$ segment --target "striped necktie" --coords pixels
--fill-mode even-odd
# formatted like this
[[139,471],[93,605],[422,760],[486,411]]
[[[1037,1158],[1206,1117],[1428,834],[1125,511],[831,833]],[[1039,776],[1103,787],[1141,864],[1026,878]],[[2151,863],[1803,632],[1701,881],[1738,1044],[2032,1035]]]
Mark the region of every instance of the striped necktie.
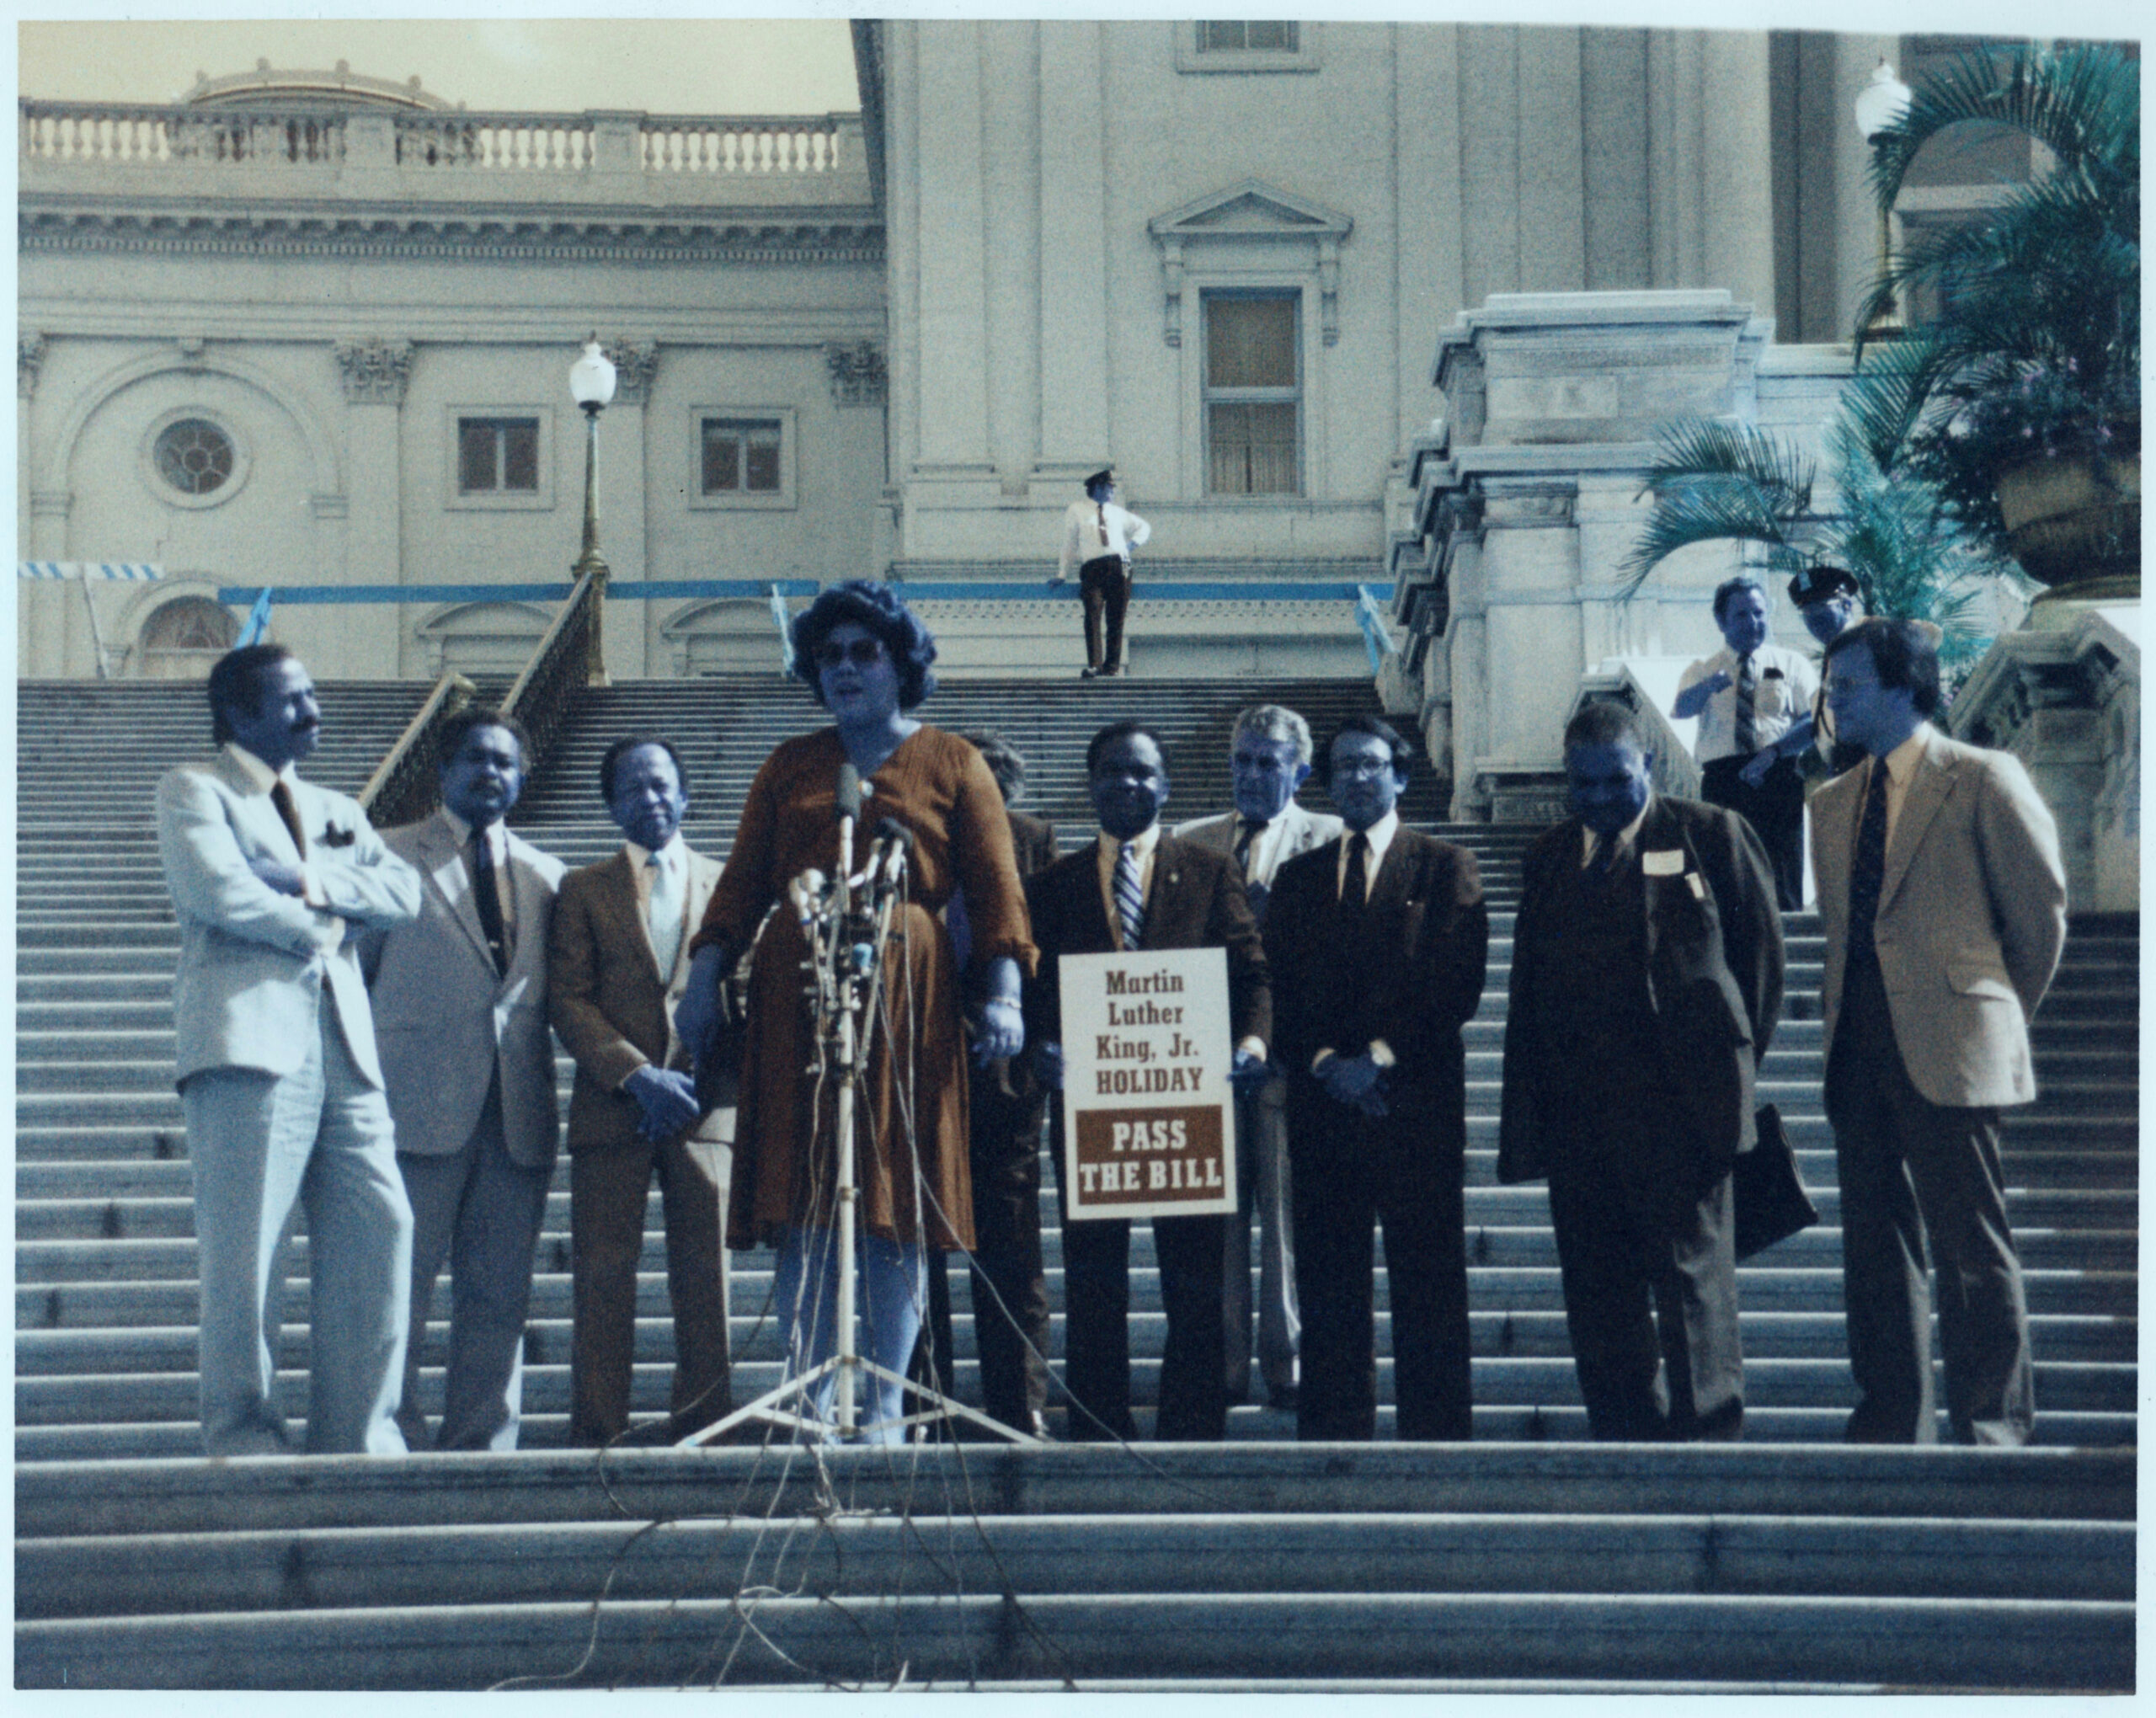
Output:
[[1757,669],[1753,656],[1748,653],[1739,659],[1736,684],[1734,744],[1737,755],[1748,760],[1758,749],[1756,718]]
[[1139,883],[1137,852],[1133,843],[1122,844],[1113,872],[1113,891],[1121,931],[1123,950],[1133,952],[1141,947],[1147,908]]

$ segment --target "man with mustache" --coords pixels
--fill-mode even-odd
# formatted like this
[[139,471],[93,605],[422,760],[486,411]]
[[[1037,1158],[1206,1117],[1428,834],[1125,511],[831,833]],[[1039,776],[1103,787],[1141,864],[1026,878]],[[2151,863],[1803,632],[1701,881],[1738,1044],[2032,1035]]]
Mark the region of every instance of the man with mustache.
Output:
[[400,1454],[407,1448],[396,1421],[406,1343],[413,1217],[400,1175],[356,935],[409,923],[421,907],[419,876],[384,846],[356,802],[299,779],[294,766],[314,750],[321,725],[313,685],[302,661],[284,646],[253,644],[231,651],[215,665],[207,683],[217,755],[168,772],[157,789],[160,856],[184,940],[174,983],[176,1073],[186,1116],[200,1275],[200,1389],[205,1454],[213,1456],[280,1453],[291,1447],[274,1395],[272,1295],[281,1287],[277,1254],[294,1202],[304,1204],[309,1245],[312,1367],[305,1449],[310,1453]]

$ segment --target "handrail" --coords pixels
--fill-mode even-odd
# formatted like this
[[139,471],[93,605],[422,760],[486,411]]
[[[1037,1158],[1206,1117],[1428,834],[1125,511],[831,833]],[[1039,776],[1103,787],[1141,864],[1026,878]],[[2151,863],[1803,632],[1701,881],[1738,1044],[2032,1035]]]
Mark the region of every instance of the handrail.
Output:
[[568,717],[574,691],[591,681],[598,659],[606,574],[603,567],[583,574],[558,611],[499,707],[503,713],[516,717],[530,736],[525,765],[527,777],[549,750]]
[[432,810],[439,792],[439,772],[434,735],[440,722],[467,706],[475,689],[472,681],[454,670],[447,670],[438,679],[428,696],[358,796],[359,803],[377,826],[387,827],[415,822]]

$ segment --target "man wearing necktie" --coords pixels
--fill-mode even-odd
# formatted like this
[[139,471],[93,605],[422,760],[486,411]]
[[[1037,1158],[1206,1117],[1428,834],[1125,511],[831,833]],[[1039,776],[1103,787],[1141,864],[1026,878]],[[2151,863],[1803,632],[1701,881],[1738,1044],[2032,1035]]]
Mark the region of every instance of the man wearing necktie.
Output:
[[1286,1070],[1299,1299],[1304,1318],[1298,1434],[1305,1440],[1369,1440],[1375,1436],[1374,1231],[1382,1224],[1390,1299],[1397,1436],[1403,1440],[1465,1441],[1471,1436],[1471,1382],[1464,1208],[1465,1147],[1464,1025],[1477,1011],[1486,974],[1488,920],[1476,862],[1465,850],[1401,826],[1396,805],[1406,784],[1409,749],[1400,735],[1380,718],[1359,716],[1345,723],[1323,753],[1325,779],[1347,833],[1281,866],[1268,905],[1264,938],[1274,984],[1277,1061]]
[[1774,870],[1779,906],[1785,913],[1802,907],[1803,774],[1796,755],[1801,745],[1784,743],[1811,712],[1818,680],[1805,656],[1769,643],[1770,598],[1764,585],[1751,574],[1738,574],[1716,587],[1712,613],[1726,642],[1723,650],[1689,664],[1683,675],[1671,713],[1678,719],[1699,718],[1694,754],[1701,767],[1701,798],[1738,812],[1760,836]]
[[723,1417],[730,1406],[726,1252],[723,1229],[730,1158],[730,1107],[706,1112],[672,1017],[690,974],[686,931],[702,920],[721,867],[688,848],[678,833],[688,805],[687,772],[667,740],[633,735],[610,744],[599,766],[602,795],[625,842],[618,853],[563,878],[552,924],[550,1003],[553,1027],[577,1064],[568,1119],[574,1323],[572,1339],[570,1443],[598,1447],[621,1437],[630,1423],[638,1272],[649,1187],[655,1173],[661,1191],[676,1363],[668,1419],[637,1434],[670,1443]]
[[536,1246],[561,1132],[554,1058],[547,1014],[547,943],[563,864],[508,830],[504,819],[520,795],[527,737],[515,718],[475,707],[447,718],[438,732],[442,807],[425,820],[386,833],[385,844],[420,872],[424,886],[419,920],[362,941],[390,1110],[396,1121],[398,1165],[414,1214],[410,1321],[399,1421],[409,1448],[430,1445],[419,1380],[435,1283],[446,1259],[452,1282],[441,1418],[434,1449],[513,1450],[520,1426],[522,1350]]
[[1132,588],[1131,550],[1150,541],[1150,525],[1121,507],[1113,468],[1104,468],[1084,480],[1087,500],[1072,503],[1067,510],[1064,542],[1052,587],[1066,582],[1075,564],[1078,568],[1084,611],[1087,664],[1081,678],[1122,675],[1124,622]]
[[1564,760],[1572,816],[1537,840],[1524,856],[1504,1040],[1498,1178],[1508,1184],[1546,1178],[1568,1329],[1591,1435],[1599,1440],[1736,1439],[1743,1409],[1731,1176],[1736,1156],[1754,1146],[1756,1075],[1779,1017],[1785,959],[1772,875],[1758,835],[1732,811],[1654,792],[1653,758],[1636,713],[1614,700],[1582,705],[1566,728]]
[[[1097,840],[1027,880],[1027,904],[1041,962],[1025,994],[1026,1035],[1044,1085],[1059,1091],[1063,1076],[1059,983],[1061,956],[1152,949],[1222,947],[1226,951],[1233,1041],[1233,1080],[1240,1089],[1263,1080],[1271,1011],[1266,961],[1240,873],[1225,856],[1161,832],[1157,819],[1170,788],[1159,739],[1137,722],[1118,722],[1096,734],[1087,750],[1088,788],[1102,827]],[[1212,1441],[1226,1433],[1222,1272],[1225,1219],[1216,1215],[1153,1219],[1152,1231],[1168,1323],[1155,1436],[1162,1440]],[[1129,1221],[1111,1219],[1065,1223],[1065,1384],[1072,1401],[1067,1434],[1074,1440],[1133,1439],[1128,1327]],[[1059,1189],[1067,1177],[1060,1105],[1051,1105],[1051,1141]]]
[[2030,1439],[2034,1421],[2033,1376],[2023,1284],[2005,1209],[2000,1159],[2001,1110],[2035,1096],[2028,1027],[2056,969],[2065,935],[2065,883],[2054,820],[2015,757],[1946,739],[1929,723],[1940,704],[1936,629],[1920,622],[1868,619],[1842,632],[1828,648],[1827,697],[1838,737],[1869,756],[1815,795],[1812,853],[1827,942],[1823,988],[1827,1109],[1836,1139],[1850,1362],[1860,1395],[1845,1433],[1850,1442],[1936,1442],[1925,1242],[1939,1278],[1937,1310],[1950,1430],[1959,1443],[2017,1445]]
[[420,878],[380,840],[355,802],[300,779],[294,766],[313,752],[321,724],[313,685],[302,663],[285,647],[264,643],[235,648],[213,666],[207,688],[218,755],[168,771],[157,787],[157,838],[183,942],[173,984],[176,1076],[186,1115],[200,1285],[200,1385],[204,1452],[210,1456],[274,1454],[291,1448],[275,1390],[275,1298],[281,1289],[280,1252],[293,1204],[303,1204],[309,1240],[312,1367],[306,1446],[310,1453],[398,1454],[406,1448],[395,1418],[403,1369],[413,1230],[354,933],[405,925],[421,910]]
[[[1295,1289],[1285,1082],[1275,1058],[1269,1078],[1255,1091],[1238,1097],[1236,1120],[1238,1211],[1229,1223],[1225,1282],[1229,1401],[1245,1401],[1250,1394],[1252,1310],[1250,1256],[1253,1238],[1260,1241],[1256,1326],[1257,1361],[1272,1406],[1292,1411],[1297,1402],[1300,1321]],[[1307,722],[1293,710],[1268,703],[1241,712],[1231,731],[1230,770],[1235,810],[1178,825],[1175,835],[1233,856],[1243,875],[1252,910],[1262,931],[1270,889],[1280,865],[1333,839],[1342,831],[1339,818],[1305,810],[1294,796],[1311,772],[1312,740]]]

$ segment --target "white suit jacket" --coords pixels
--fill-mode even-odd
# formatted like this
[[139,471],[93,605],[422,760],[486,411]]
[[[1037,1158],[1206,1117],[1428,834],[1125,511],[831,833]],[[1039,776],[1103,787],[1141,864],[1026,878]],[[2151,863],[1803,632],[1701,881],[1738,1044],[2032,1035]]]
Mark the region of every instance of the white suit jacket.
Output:
[[439,811],[422,822],[385,832],[385,846],[419,870],[424,882],[420,916],[409,925],[364,936],[361,949],[398,1151],[424,1155],[454,1154],[469,1140],[496,1074],[499,1074],[504,1144],[512,1160],[529,1168],[545,1168],[553,1162],[561,1132],[554,1058],[547,1017],[547,954],[553,906],[564,866],[510,831],[504,831],[515,940],[508,974],[498,974],[482,928],[462,844],[446,815]]
[[[2009,755],[1957,743],[1925,727],[1923,750],[1889,840],[1874,938],[1897,1039],[1911,1081],[1927,1101],[1944,1107],[1998,1107],[2027,1102],[2036,1095],[2027,1027],[2055,972],[2065,935],[2066,888],[2055,822],[2020,763]],[[1846,969],[1849,883],[1857,829],[1870,777],[1860,766],[1823,786],[1811,801],[1812,857],[1826,936],[1823,1006],[1826,1046],[1831,1054]]]
[[211,1068],[254,1069],[282,1076],[299,1069],[317,1035],[326,989],[355,1064],[371,1084],[382,1084],[369,1005],[351,930],[393,927],[415,917],[420,902],[420,879],[410,867],[387,851],[355,800],[299,780],[293,789],[312,872],[328,910],[272,889],[254,875],[248,860],[260,855],[296,867],[302,858],[267,791],[255,785],[228,755],[176,768],[162,777],[157,792],[158,850],[183,937],[174,987],[177,1080]]
[[[1343,825],[1337,815],[1310,813],[1292,798],[1275,822],[1280,827],[1277,836],[1268,829],[1266,843],[1254,844],[1254,853],[1262,854],[1262,862],[1253,862],[1246,881],[1269,888],[1279,863],[1322,846],[1342,835]],[[1236,815],[1233,811],[1178,824],[1171,833],[1217,851],[1232,852]]]

